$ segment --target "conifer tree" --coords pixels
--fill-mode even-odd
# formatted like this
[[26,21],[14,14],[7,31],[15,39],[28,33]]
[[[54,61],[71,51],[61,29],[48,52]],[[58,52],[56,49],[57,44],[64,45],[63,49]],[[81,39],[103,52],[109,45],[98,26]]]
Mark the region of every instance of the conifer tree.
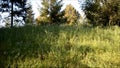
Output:
[[[25,21],[26,17],[26,12],[28,8],[29,7],[25,5],[27,5],[27,0],[1,0],[0,7],[0,12],[4,13],[5,12],[9,13],[10,16],[7,17],[11,17],[11,27],[13,27],[13,25],[17,23],[19,22],[24,23],[20,21],[24,20],[22,21]],[[22,19],[23,20],[19,20],[21,16]],[[12,23],[14,22],[14,24]],[[13,20],[13,18],[14,18],[14,19]],[[18,20],[18,18],[19,18],[19,19]]]
[[60,23],[59,20],[60,22],[61,15],[60,11],[62,6],[62,0],[42,0],[42,3],[41,3],[43,7],[40,9],[40,14],[41,14],[39,18],[38,19],[39,21],[45,23],[46,22],[50,24],[55,23]]
[[32,8],[32,6],[29,2],[29,7],[26,13],[27,13],[25,23],[27,25],[32,25],[34,22],[34,14]]

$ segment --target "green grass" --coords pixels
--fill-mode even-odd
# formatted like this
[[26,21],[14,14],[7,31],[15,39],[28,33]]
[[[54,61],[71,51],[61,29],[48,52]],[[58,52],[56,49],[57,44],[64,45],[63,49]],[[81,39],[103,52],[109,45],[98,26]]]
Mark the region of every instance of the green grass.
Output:
[[65,26],[51,25],[49,26],[30,26],[15,28],[9,29],[11,28],[1,28],[0,31],[0,68],[9,68],[7,67],[14,68],[47,68],[51,67],[52,68],[56,67],[57,68],[93,68],[97,67],[104,68],[120,68],[120,27],[116,26],[104,28],[96,27],[95,28],[86,26]]

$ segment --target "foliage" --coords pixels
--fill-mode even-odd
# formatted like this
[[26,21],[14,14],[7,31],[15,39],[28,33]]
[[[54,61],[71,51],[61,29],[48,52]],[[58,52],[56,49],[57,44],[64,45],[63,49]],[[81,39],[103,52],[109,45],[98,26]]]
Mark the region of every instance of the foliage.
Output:
[[67,5],[64,11],[65,11],[64,16],[64,18],[66,18],[68,24],[70,24],[70,25],[76,22],[77,22],[78,19],[80,15],[76,10],[70,3],[69,5]]
[[42,24],[40,23],[43,22],[44,24],[45,21],[50,24],[57,23],[57,24],[60,23],[61,19],[62,12],[61,14],[60,11],[62,6],[62,2],[61,4],[62,0],[42,0],[42,3],[40,3],[44,6],[40,9],[40,14],[41,14],[37,19],[38,23]]
[[36,19],[37,25],[43,25],[50,24],[50,18],[48,17],[44,17],[40,16]]
[[63,26],[53,25],[47,26],[49,25],[45,26],[28,26],[16,28],[8,29],[10,28],[1,28],[0,31],[0,67],[3,68],[47,68],[51,67],[52,68],[90,68],[88,67],[97,68],[95,67],[102,68],[120,68],[120,27],[116,26],[112,27],[108,27],[104,28],[96,27],[94,28],[86,26]]
[[28,25],[32,25],[34,21],[34,16],[31,3],[29,3],[29,7],[26,13],[27,14],[26,17],[25,23]]
[[111,0],[85,0],[85,3],[83,5],[83,9],[86,15],[86,19],[87,18],[91,21],[89,23],[93,25],[94,26],[99,26],[97,25],[103,26],[116,25],[120,25],[120,1],[118,0],[113,0],[115,1]]
[[[27,6],[27,0],[1,0],[1,3],[0,3],[0,12],[4,13],[5,12],[9,13],[9,16],[8,17],[11,17],[11,26],[15,25],[16,23],[23,23],[22,20],[25,21],[26,18],[26,13],[28,8],[29,8],[29,6]],[[19,19],[22,17],[22,20]],[[13,22],[15,23],[14,25]],[[13,18],[14,18],[14,19]],[[14,20],[14,21],[13,20]]]

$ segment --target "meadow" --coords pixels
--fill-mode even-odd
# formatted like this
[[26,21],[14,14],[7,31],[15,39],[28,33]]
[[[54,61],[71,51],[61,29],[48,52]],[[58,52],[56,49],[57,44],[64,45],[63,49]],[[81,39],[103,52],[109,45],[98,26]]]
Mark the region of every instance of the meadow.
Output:
[[45,26],[28,26],[16,28],[0,28],[0,68],[97,68],[95,67],[104,68],[120,68],[120,27],[116,26],[107,27],[103,28],[99,27],[93,27],[80,25],[78,26],[72,25],[74,26],[56,25],[49,25]]

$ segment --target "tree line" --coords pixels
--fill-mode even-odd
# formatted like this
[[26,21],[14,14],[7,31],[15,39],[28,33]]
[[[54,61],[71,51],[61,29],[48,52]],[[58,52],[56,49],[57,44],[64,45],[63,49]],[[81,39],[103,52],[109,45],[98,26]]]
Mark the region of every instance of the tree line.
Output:
[[[70,4],[66,6],[66,7],[62,12],[61,9],[64,4],[63,5],[63,0],[43,0],[41,1],[42,7],[40,8],[39,9],[40,14],[39,17],[34,20],[34,16],[31,3],[26,0],[1,0],[0,7],[0,11],[1,13],[8,12],[9,14],[10,20],[11,18],[11,23],[6,23],[6,25],[8,25],[12,27],[15,25],[13,24],[22,23],[25,25],[28,24],[32,25],[31,24],[43,25],[50,24],[67,24],[71,25],[77,23],[81,16],[77,10]],[[83,4],[82,5],[82,10],[84,11],[85,15],[85,19],[88,21],[83,23],[87,23],[93,26],[104,26],[119,25],[120,27],[120,1],[118,0],[89,0],[85,0]],[[78,2],[82,2],[79,0],[78,0]],[[22,18],[20,21],[19,18]]]
[[76,10],[71,4],[67,5],[65,9],[62,11],[61,10],[61,9],[63,5],[62,0],[42,0],[42,3],[40,3],[44,6],[40,9],[40,15],[36,20],[37,24],[61,24],[66,23],[70,25],[73,24],[79,20],[77,19],[81,16],[80,15],[78,12],[77,10],[76,12]]
[[[11,27],[15,25],[13,24],[19,23],[20,21],[20,23],[29,24],[33,24],[35,22],[36,22],[35,24],[40,25],[38,24],[42,25],[45,24],[43,25],[48,24],[61,24],[63,23],[72,24],[76,22],[77,22],[78,19],[80,15],[72,5],[68,5],[65,10],[61,11],[61,9],[63,5],[62,0],[42,0],[41,5],[42,3],[42,9],[40,6],[39,9],[40,14],[38,18],[34,21],[34,16],[31,3],[27,3],[27,0],[19,0],[21,1],[15,0],[1,0],[0,9],[1,7],[0,12],[5,13],[3,12],[8,12],[9,14],[8,18],[9,17],[11,17],[11,23],[7,23],[5,24],[10,26],[11,24]],[[21,22],[21,20],[17,19],[19,18],[22,17],[22,19],[23,22]],[[16,8],[17,6],[17,10]]]

